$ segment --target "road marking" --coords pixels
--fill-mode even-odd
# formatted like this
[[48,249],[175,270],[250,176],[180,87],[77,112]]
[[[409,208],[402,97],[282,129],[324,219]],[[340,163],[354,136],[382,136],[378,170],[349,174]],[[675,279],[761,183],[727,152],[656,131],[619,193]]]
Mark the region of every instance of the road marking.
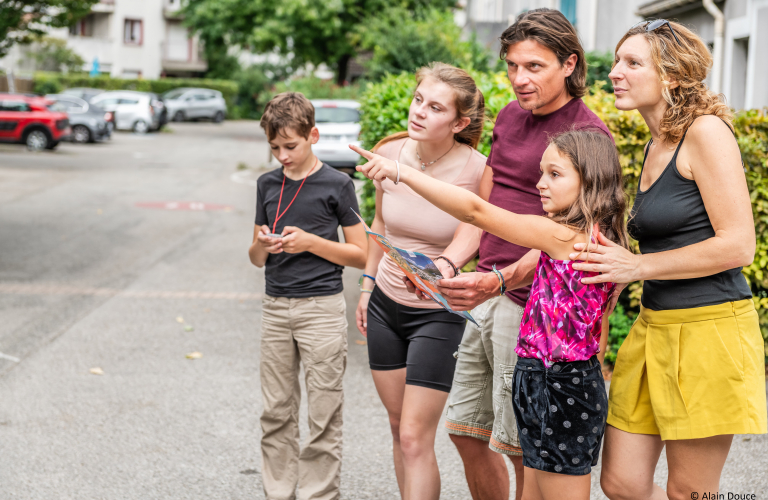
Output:
[[123,298],[195,299],[251,300],[262,300],[263,293],[235,292],[173,291],[151,290],[132,290],[97,287],[80,287],[51,283],[0,283],[0,294],[25,295],[74,295],[97,296],[117,296]]
[[20,360],[19,358],[9,355],[0,352],[0,359],[4,359],[18,363]]
[[135,207],[154,209],[170,210],[209,211],[226,211],[228,212],[233,210],[231,206],[217,204],[198,202],[188,202],[169,201],[165,202],[139,202],[135,203]]

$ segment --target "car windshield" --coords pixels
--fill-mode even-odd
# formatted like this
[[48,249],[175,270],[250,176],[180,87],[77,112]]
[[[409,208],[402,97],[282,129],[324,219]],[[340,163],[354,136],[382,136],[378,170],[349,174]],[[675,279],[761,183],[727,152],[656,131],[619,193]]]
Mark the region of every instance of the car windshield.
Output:
[[316,123],[341,123],[358,122],[360,118],[358,110],[353,108],[333,107],[316,107],[315,112],[315,119]]
[[68,111],[68,107],[64,102],[58,101],[56,101],[49,105],[48,104],[48,109],[55,112],[66,112]]
[[181,89],[176,89],[165,92],[163,95],[162,93],[162,98],[165,99],[175,99],[185,93],[185,90]]

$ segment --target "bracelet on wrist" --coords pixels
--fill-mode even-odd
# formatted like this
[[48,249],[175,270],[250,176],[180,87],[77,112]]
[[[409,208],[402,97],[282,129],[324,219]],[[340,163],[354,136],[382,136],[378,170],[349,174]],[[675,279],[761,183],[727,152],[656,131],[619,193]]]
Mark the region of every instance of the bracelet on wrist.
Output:
[[443,255],[439,255],[435,260],[443,259],[444,260],[450,265],[454,272],[454,277],[459,275],[460,274],[460,270],[458,268],[450,259]]
[[363,282],[365,278],[369,278],[370,279],[374,282],[374,286],[375,286],[376,278],[372,276],[367,274],[363,274],[360,278],[358,282],[358,285],[361,292],[363,292],[372,293],[372,289],[364,289],[363,286]]
[[504,295],[507,289],[506,290],[505,280],[502,273],[496,269],[495,265],[492,266],[492,271],[496,274],[499,280],[500,287],[500,291],[499,296]]

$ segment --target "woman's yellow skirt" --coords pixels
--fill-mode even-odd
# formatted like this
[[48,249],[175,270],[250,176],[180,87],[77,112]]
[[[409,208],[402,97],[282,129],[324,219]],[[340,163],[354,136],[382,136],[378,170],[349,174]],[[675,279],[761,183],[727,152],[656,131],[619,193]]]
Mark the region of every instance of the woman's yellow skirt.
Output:
[[757,312],[751,299],[698,308],[656,311],[644,307],[619,351],[611,383],[607,424],[630,433],[660,435],[662,440],[694,439],[726,434],[758,434],[768,432],[766,397],[765,360],[763,340],[759,329]]

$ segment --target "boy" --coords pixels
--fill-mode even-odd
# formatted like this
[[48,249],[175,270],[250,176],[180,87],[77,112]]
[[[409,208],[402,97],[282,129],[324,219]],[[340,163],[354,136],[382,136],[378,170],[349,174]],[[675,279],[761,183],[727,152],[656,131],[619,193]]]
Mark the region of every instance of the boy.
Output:
[[[258,178],[254,238],[249,250],[250,261],[258,267],[266,266],[266,295],[264,299],[261,347],[261,385],[264,409],[261,417],[262,477],[266,498],[270,500],[293,500],[297,485],[299,500],[339,498],[342,433],[342,380],[346,365],[347,345],[347,323],[342,288],[342,266],[364,268],[367,254],[367,239],[362,225],[351,210],[359,211],[351,178],[319,161],[310,148],[320,137],[314,122],[314,107],[302,94],[289,92],[275,96],[267,105],[261,121],[274,156],[283,166]],[[308,395],[310,436],[304,449],[299,453],[298,415],[300,399],[299,362],[304,365]],[[343,229],[345,244],[338,241],[338,225]]]

